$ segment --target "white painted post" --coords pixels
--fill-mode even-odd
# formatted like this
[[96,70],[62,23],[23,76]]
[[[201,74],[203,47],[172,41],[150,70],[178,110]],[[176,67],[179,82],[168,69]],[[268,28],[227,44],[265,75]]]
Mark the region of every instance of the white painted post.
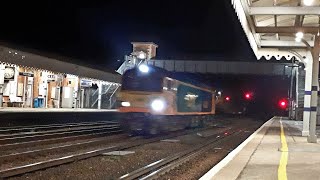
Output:
[[304,102],[303,121],[303,125],[302,136],[309,136],[309,130],[310,112],[308,109],[309,109],[311,105],[311,89],[312,83],[311,85],[312,79],[312,68],[313,60],[311,52],[307,52],[307,54],[305,68],[306,73],[305,74],[305,89]]
[[[27,107],[26,106],[26,94],[27,80],[27,76],[24,76],[24,80],[23,93],[23,102],[22,100],[23,104],[23,108]],[[25,70],[24,72],[26,72]]]
[[319,46],[320,39],[319,35],[316,35],[315,38],[314,43],[314,47],[312,50],[313,59],[312,78],[311,94],[310,119],[310,124],[309,135],[307,139],[308,142],[311,143],[317,143],[316,129],[317,115],[318,96],[319,86],[319,81],[318,83],[319,76],[318,78],[319,72],[318,73],[319,67],[319,58],[320,44]]
[[98,85],[98,109],[101,109],[101,104],[102,90],[102,82],[99,82]]
[[60,103],[61,95],[60,97],[61,93],[61,87],[62,89],[61,83],[59,83],[58,92],[58,101],[57,105],[59,109],[60,107]]
[[2,64],[0,64],[0,108],[4,107],[3,106],[3,96],[4,82],[4,74],[5,66]]
[[296,101],[295,106],[295,120],[299,119],[298,118],[299,98],[299,66],[295,68],[296,72],[295,70],[296,80],[296,93],[295,91],[296,95],[294,96],[296,96],[295,103]]

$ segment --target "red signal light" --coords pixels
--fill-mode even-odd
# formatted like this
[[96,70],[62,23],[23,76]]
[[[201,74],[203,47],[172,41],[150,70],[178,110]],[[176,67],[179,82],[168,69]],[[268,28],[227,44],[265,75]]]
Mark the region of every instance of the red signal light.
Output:
[[247,100],[251,100],[252,98],[252,93],[250,92],[248,92],[244,94],[244,98]]
[[228,95],[225,99],[226,101],[230,101],[230,97]]
[[279,101],[279,106],[284,109],[287,108],[288,102],[287,104],[287,100],[283,99]]

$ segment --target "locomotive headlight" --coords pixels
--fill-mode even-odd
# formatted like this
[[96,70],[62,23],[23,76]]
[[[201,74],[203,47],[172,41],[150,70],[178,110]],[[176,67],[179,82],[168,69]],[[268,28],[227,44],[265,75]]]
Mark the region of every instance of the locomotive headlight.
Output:
[[165,102],[163,100],[157,99],[155,100],[153,100],[151,104],[152,109],[155,111],[159,112],[164,110],[165,106]]
[[149,71],[149,67],[147,65],[143,64],[142,64],[139,66],[139,70],[143,73],[148,73]]
[[121,105],[125,107],[129,107],[131,105],[130,102],[121,102]]

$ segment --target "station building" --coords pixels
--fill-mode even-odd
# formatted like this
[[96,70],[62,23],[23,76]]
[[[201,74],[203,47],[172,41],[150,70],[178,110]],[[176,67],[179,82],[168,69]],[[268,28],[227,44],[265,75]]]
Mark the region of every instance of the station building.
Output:
[[109,109],[114,108],[116,97],[116,92],[120,86],[121,75],[115,73],[102,71],[61,61],[51,58],[25,52],[2,46],[0,49],[0,107],[33,108],[79,108],[102,109]]

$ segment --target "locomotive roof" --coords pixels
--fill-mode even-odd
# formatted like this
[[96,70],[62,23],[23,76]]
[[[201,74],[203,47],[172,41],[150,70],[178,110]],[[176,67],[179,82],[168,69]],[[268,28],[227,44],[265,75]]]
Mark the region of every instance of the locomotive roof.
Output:
[[[158,76],[163,77],[167,77],[181,81],[186,83],[191,84],[198,87],[204,88],[210,90],[212,90],[212,87],[204,83],[200,80],[196,79],[189,74],[187,74],[179,72],[173,72],[165,70],[165,69],[150,65],[147,66],[152,70],[148,73],[151,75],[152,75],[156,74]],[[127,73],[138,72],[139,70],[136,66],[135,68],[128,70],[127,70],[124,75],[125,77]]]

